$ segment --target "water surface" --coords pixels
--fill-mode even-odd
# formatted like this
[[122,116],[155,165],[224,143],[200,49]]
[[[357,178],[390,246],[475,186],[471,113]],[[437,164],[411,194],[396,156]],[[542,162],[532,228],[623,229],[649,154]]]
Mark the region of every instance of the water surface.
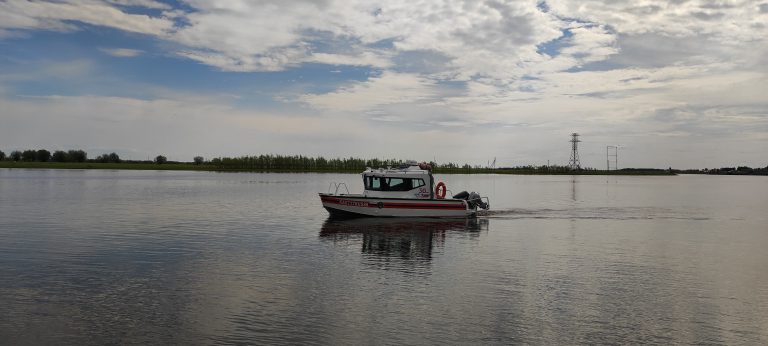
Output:
[[189,344],[511,344],[638,343],[661,344],[768,344],[768,180],[764,177],[697,176],[654,177],[438,175],[454,193],[468,188],[490,196],[492,211],[488,216],[470,220],[398,219],[329,220],[315,193],[327,191],[329,182],[346,182],[352,192],[360,192],[361,178],[351,174],[273,174],[200,172],[0,169],[0,344],[114,344],[118,343]]

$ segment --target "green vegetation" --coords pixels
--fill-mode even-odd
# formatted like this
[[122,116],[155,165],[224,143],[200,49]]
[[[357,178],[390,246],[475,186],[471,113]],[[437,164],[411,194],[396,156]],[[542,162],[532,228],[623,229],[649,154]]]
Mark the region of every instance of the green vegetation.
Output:
[[122,161],[119,156],[119,155],[113,152],[114,153],[99,155],[95,160],[96,162],[105,163],[121,163]]
[[[291,156],[273,155],[261,155],[257,156],[246,156],[235,158],[213,158],[209,164],[222,171],[273,171],[280,172],[284,171],[291,172],[360,172],[367,167],[377,168],[382,167],[396,167],[402,164],[404,160],[391,159],[385,160],[375,159],[343,158],[327,159],[320,157],[315,158],[298,155]],[[438,164],[430,161],[434,173],[441,174],[533,174],[545,175],[549,174],[568,175],[576,174],[586,175],[674,175],[669,170],[655,169],[631,169],[612,171],[604,171],[588,168],[574,171],[565,166],[527,166],[492,168],[462,164],[450,163]]]
[[37,157],[37,152],[34,150],[26,150],[22,152],[21,155],[22,160],[28,162],[35,161]]
[[709,169],[707,168],[699,170],[700,169],[674,170],[677,174],[697,174],[720,175],[768,175],[768,166],[761,168],[753,168],[745,166],[740,166],[738,167],[726,167],[714,169]]
[[215,170],[210,166],[194,165],[190,163],[176,162],[169,162],[165,156],[161,155],[157,156],[154,161],[126,161],[121,159],[116,152],[102,154],[93,159],[88,159],[87,153],[82,150],[57,150],[52,153],[44,149],[34,150],[14,151],[6,158],[4,152],[0,157],[0,168],[43,168],[66,169],[121,169],[144,170],[156,169],[171,170]]
[[51,156],[51,161],[56,162],[87,162],[87,153],[82,150],[70,150],[66,152],[59,150],[54,152]]
[[277,155],[261,155],[257,156],[244,156],[235,158],[225,157],[212,159],[208,164],[214,167],[218,170],[233,171],[272,171],[281,172],[285,171],[308,172],[359,172],[363,170],[367,167],[386,167],[391,166],[395,167],[401,164],[403,160],[382,160],[376,159],[368,160],[356,158],[340,158],[326,159],[322,157],[313,158],[300,155],[289,156]]
[[103,163],[94,161],[82,162],[30,162],[0,161],[0,168],[21,168],[44,169],[99,169],[122,170],[203,170],[216,170],[212,167],[208,166],[199,166],[189,163],[178,163],[178,162],[161,165],[156,164],[150,161],[123,161],[119,163]]
[[[342,172],[356,173],[362,171],[367,167],[375,168],[384,167],[398,167],[405,161],[394,159],[327,158],[319,157],[309,157],[301,155],[266,155],[233,157],[220,157],[206,160],[201,156],[195,156],[191,162],[168,161],[167,156],[159,155],[151,161],[122,160],[117,153],[104,153],[90,160],[84,150],[55,151],[51,154],[47,149],[14,151],[7,156],[0,150],[0,168],[35,168],[157,170],[236,171],[263,172]],[[734,174],[768,174],[768,166],[764,169],[752,169],[747,167],[729,168],[702,171],[662,169],[631,168],[608,171],[587,168],[574,171],[565,166],[525,166],[492,168],[453,163],[438,164],[430,161],[434,174],[515,174],[548,175],[671,175],[679,173]]]

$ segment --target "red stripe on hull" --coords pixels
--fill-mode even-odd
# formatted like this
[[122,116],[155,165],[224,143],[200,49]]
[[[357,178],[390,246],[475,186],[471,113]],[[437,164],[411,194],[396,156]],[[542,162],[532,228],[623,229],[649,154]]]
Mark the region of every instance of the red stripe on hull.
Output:
[[[378,202],[382,204],[382,208],[401,209],[421,209],[444,210],[466,210],[464,204],[459,201],[455,202],[447,202],[445,203],[426,203],[414,202],[410,203],[392,202]],[[379,208],[378,203],[372,203],[365,201],[352,200],[325,196],[321,196],[321,201],[326,203],[342,205],[354,207],[358,207]]]
[[414,209],[436,209],[459,210],[464,210],[467,209],[463,205],[450,205],[428,204],[402,203],[384,203],[384,208],[391,208]]

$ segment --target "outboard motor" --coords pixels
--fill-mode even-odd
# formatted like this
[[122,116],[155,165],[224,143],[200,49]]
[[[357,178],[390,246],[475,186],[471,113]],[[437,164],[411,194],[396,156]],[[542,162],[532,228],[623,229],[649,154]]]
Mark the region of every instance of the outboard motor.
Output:
[[468,202],[469,202],[485,210],[487,210],[489,207],[488,203],[485,203],[482,199],[482,198],[479,194],[475,192],[470,192],[468,199],[467,197]]
[[467,191],[463,191],[453,196],[454,199],[464,199],[466,200],[468,196],[469,198],[469,194]]
[[489,204],[483,201],[482,197],[476,192],[471,192],[463,191],[453,196],[453,198],[466,200],[470,208],[474,209],[474,208],[478,207],[485,210],[489,209]]

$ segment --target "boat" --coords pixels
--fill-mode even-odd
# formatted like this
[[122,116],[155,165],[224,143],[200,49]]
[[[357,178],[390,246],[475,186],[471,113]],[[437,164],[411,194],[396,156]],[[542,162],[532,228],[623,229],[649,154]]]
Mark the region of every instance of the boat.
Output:
[[[345,183],[330,183],[328,193],[318,193],[322,204],[332,217],[427,217],[432,218],[471,217],[490,208],[488,197],[481,197],[478,193],[463,191],[446,199],[447,188],[444,182],[440,182],[436,184],[429,164],[412,161],[408,161],[397,168],[381,168],[377,169],[367,168],[362,173],[364,192],[360,194],[350,194]],[[339,193],[340,187],[344,187],[347,193]],[[335,190],[331,192],[333,185]]]

